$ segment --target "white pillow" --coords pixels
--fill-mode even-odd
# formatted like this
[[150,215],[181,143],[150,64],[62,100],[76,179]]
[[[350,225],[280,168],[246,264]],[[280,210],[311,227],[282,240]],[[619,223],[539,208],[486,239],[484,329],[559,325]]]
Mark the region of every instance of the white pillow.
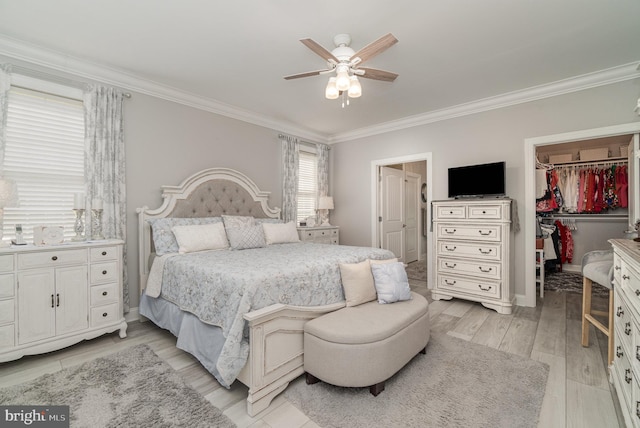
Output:
[[394,263],[380,264],[372,264],[371,269],[374,280],[374,284],[378,298],[378,302],[382,304],[411,299],[411,293],[405,268],[403,263],[399,262]]
[[285,243],[291,243],[300,241],[295,222],[291,221],[287,223],[263,223],[262,225],[267,245]]
[[389,263],[397,262],[397,258],[386,260],[368,260],[358,263],[340,263],[339,265],[344,293],[347,307],[355,306],[375,300],[377,296],[371,269],[372,264]]
[[229,246],[223,223],[219,223],[196,225],[174,226],[172,229],[179,247],[179,253],[185,253],[209,250],[227,249]]

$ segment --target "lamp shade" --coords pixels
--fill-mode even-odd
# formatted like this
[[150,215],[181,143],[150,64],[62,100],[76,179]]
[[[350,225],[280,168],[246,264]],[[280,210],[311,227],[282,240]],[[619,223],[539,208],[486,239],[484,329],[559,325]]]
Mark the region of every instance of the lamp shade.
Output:
[[358,80],[357,76],[354,75],[350,77],[351,82],[350,86],[348,90],[348,96],[352,98],[357,98],[361,96],[362,94],[362,90],[360,82]]
[[0,178],[0,208],[10,207],[14,207],[18,205],[18,197],[17,186],[15,181],[8,179],[4,178]]
[[339,92],[336,86],[336,78],[334,77],[330,77],[326,87],[325,93],[325,97],[328,99],[337,99],[339,96]]
[[319,199],[318,205],[318,209],[325,210],[330,210],[334,209],[334,205],[333,198],[329,196],[321,196]]

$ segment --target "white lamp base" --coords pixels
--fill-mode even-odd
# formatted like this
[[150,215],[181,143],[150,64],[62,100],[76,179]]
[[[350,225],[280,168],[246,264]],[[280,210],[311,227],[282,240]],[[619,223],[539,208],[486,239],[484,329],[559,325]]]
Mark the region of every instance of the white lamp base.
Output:
[[331,226],[328,220],[324,220],[326,221],[322,222],[321,226],[324,227],[331,227],[332,225]]

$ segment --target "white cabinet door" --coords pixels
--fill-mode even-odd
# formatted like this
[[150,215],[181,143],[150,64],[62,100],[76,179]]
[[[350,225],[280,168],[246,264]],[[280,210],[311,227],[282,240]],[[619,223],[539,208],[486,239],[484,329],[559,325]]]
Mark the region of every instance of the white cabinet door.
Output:
[[57,268],[55,272],[56,287],[56,334],[60,335],[66,333],[88,328],[88,282],[87,267],[84,265],[71,267]]
[[21,272],[18,275],[18,318],[19,344],[23,344],[51,337],[55,335],[55,277],[53,269],[40,269]]

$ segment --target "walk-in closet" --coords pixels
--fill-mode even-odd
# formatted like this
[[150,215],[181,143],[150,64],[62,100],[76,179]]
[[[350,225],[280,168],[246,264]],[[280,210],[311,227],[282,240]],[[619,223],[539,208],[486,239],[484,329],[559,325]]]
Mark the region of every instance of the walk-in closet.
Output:
[[536,175],[535,179],[537,232],[536,252],[536,267],[537,283],[540,291],[568,287],[581,287],[581,261],[584,254],[593,250],[605,250],[610,248],[609,239],[635,237],[635,223],[639,215],[636,201],[633,197],[633,187],[638,184],[637,171],[638,133],[611,137],[540,146],[536,147]]

